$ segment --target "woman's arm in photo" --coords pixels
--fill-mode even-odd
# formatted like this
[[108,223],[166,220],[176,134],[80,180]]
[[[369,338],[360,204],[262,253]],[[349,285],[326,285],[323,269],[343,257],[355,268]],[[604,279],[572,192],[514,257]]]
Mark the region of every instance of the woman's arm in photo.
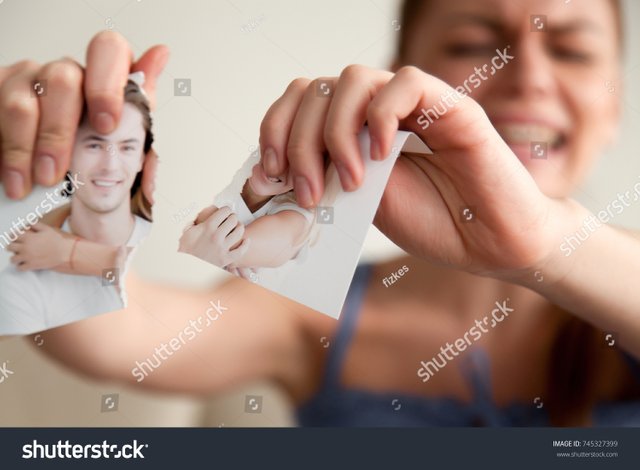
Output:
[[278,267],[295,257],[304,242],[309,230],[310,221],[297,211],[291,210],[283,210],[277,213],[260,217],[246,226],[239,222],[237,216],[227,207],[219,208],[212,206],[202,210],[196,219],[193,226],[187,229],[180,240],[180,251],[190,254],[219,267],[231,266],[237,268]]
[[6,249],[14,253],[10,260],[19,271],[44,270],[52,270],[60,273],[93,276],[102,276],[104,269],[123,268],[130,249],[124,246],[110,246],[86,240],[72,235],[61,230],[42,223],[37,223],[10,245]]

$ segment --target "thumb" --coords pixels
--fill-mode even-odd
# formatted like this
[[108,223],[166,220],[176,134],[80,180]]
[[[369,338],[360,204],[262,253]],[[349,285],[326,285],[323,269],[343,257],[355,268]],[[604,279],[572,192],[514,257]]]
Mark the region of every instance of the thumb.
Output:
[[157,80],[167,63],[169,58],[169,48],[163,45],[157,45],[146,51],[131,67],[131,72],[143,71],[145,75],[145,83],[143,87],[149,98],[152,111],[155,107],[156,101],[156,88]]
[[215,212],[220,209],[214,205],[211,205],[201,210],[197,216],[195,222],[194,220],[194,225],[199,225],[201,224],[215,213]]

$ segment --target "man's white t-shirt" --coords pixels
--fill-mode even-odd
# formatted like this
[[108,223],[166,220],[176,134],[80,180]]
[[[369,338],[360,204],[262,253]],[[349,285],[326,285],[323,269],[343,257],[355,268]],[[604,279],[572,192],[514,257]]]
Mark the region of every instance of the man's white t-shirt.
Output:
[[[20,335],[29,334],[64,325],[95,315],[124,308],[124,301],[117,286],[96,276],[65,274],[47,270],[20,272],[12,265],[0,272],[0,335]],[[147,236],[151,228],[151,223],[135,215],[134,228],[126,246],[135,247]],[[63,231],[70,232],[67,219],[61,228]],[[120,273],[121,284],[126,273]]]

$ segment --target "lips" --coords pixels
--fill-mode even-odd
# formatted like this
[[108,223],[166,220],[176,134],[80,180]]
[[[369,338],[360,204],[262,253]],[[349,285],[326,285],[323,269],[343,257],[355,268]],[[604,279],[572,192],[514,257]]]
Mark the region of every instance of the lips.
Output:
[[92,179],[91,182],[94,185],[101,188],[111,188],[116,186],[122,183],[122,180],[102,179]]
[[546,125],[530,123],[503,123],[495,124],[496,129],[508,145],[513,145],[517,146],[524,145],[528,146],[533,142],[544,142],[549,144],[552,149],[559,149],[567,142],[567,134],[561,130]]

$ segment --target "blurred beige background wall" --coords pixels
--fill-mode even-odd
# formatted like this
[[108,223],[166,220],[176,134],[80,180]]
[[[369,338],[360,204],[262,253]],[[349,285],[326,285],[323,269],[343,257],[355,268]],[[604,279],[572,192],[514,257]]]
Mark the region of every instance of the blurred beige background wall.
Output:
[[[259,124],[265,111],[294,77],[337,75],[347,64],[356,63],[385,68],[390,62],[399,24],[397,0],[326,0],[322,2],[235,0],[220,2],[160,0],[0,0],[0,64],[4,65],[27,58],[43,62],[67,55],[83,63],[86,44],[99,29],[115,29],[128,39],[136,56],[155,43],[165,43],[173,53],[158,88],[158,105],[155,115],[156,148],[161,158],[153,234],[138,252],[133,266],[146,278],[190,285],[208,286],[222,276],[221,271],[193,258],[174,252],[183,226],[225,186],[237,168],[257,144]],[[0,365],[8,359],[17,372],[0,385],[0,425],[147,425],[151,426],[174,425],[291,425],[291,414],[281,395],[266,384],[255,384],[213,400],[194,400],[183,397],[160,397],[79,379],[41,357],[35,348],[26,347],[23,340],[0,340]],[[601,209],[621,191],[628,189],[640,174],[640,157],[637,134],[640,124],[640,51],[640,1],[625,1],[628,39],[624,84],[613,89],[603,76],[603,92],[624,93],[624,122],[620,142],[599,162],[587,185],[575,196],[592,210]],[[373,227],[365,245],[366,258],[387,256],[398,250]],[[264,394],[264,412],[258,415],[244,413],[245,394]],[[119,412],[100,412],[101,395],[120,392]],[[640,228],[640,206],[620,214],[615,222]],[[174,96],[174,80],[190,79],[190,96]]]

